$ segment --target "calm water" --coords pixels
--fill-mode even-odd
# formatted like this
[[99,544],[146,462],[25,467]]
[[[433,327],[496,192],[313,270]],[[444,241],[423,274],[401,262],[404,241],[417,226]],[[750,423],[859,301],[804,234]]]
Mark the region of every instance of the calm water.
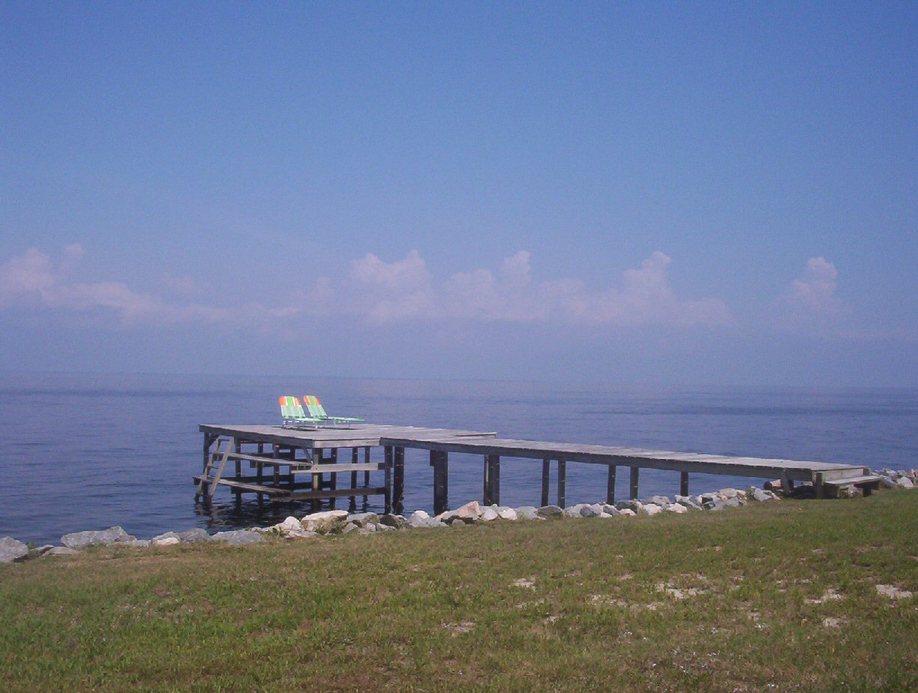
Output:
[[[194,504],[191,476],[200,470],[202,438],[198,423],[277,423],[276,396],[283,393],[318,392],[331,413],[361,416],[372,422],[489,430],[511,437],[853,463],[879,467],[908,468],[918,465],[918,389],[677,389],[568,386],[527,383],[197,376],[0,375],[0,534],[40,543],[57,542],[63,533],[120,524],[140,537],[197,526],[213,529],[270,523],[291,513],[290,505],[259,507],[255,501],[246,502],[239,512],[223,489],[210,510]],[[505,505],[539,504],[541,468],[539,461],[503,460],[501,499]],[[477,457],[450,455],[450,501],[453,506],[481,496],[481,460]],[[432,476],[425,452],[407,451],[406,509],[432,509]],[[568,468],[567,503],[603,500],[606,474],[591,466],[570,464]],[[672,494],[678,491],[678,474],[643,470],[640,495]],[[753,480],[693,475],[693,493],[730,485],[745,487]],[[618,497],[626,497],[627,474],[619,474]],[[370,510],[380,510],[379,501],[371,501]]]

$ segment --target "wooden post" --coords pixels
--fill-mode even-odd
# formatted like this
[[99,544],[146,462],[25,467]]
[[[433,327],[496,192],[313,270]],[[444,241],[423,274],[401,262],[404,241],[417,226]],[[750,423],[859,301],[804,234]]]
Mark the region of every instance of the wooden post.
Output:
[[547,506],[549,502],[550,465],[550,459],[543,459],[542,464],[542,475],[541,498],[541,506]]
[[630,499],[637,499],[639,492],[639,467],[632,465],[630,469]]
[[615,503],[615,488],[617,468],[614,464],[610,464],[608,467],[607,489],[606,502],[610,505]]
[[559,459],[557,469],[557,498],[559,507],[564,508],[565,506],[566,480],[566,461],[562,459]]
[[483,505],[499,504],[500,486],[500,459],[499,455],[493,454],[486,454],[484,460],[484,482]]
[[[371,450],[369,446],[364,447],[364,462],[368,464],[371,462]],[[364,485],[365,487],[369,486],[370,482],[370,471],[365,469],[364,473]]]
[[689,472],[680,472],[680,495],[685,496],[689,495]]
[[393,449],[391,446],[385,446],[384,451],[384,511],[387,515],[392,509],[392,485]]
[[[351,460],[352,464],[357,464],[359,461],[358,452],[358,448],[354,447],[356,448],[352,448]],[[351,487],[352,489],[357,487],[357,471],[351,473]]]
[[209,433],[204,434],[203,454],[202,473],[206,472],[207,468],[210,449],[214,442],[218,436],[215,434]]
[[437,515],[448,510],[449,506],[448,499],[448,453],[444,451],[438,451],[430,450],[430,463],[433,468],[433,472],[434,478],[433,482],[434,498],[433,502],[434,514]]
[[[237,488],[238,489],[233,489],[235,504],[237,511],[241,509],[242,499],[242,494],[241,490]],[[235,461],[235,474],[237,481],[242,475],[242,461],[238,457]],[[233,446],[233,450],[236,454],[241,452],[241,440],[236,439]]]
[[[328,488],[332,491],[337,490],[337,472],[330,472],[329,477]],[[331,452],[330,463],[333,464],[337,464],[338,452],[338,448],[332,448]],[[336,496],[331,495],[330,500],[330,506],[333,510],[336,506]]]
[[405,448],[401,447],[395,447],[394,454],[393,477],[393,506],[396,513],[401,513],[404,508],[405,461]]

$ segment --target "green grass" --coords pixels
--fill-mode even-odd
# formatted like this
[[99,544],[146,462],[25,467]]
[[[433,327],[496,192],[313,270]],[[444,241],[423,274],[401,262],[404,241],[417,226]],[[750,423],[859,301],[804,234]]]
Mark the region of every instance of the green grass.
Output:
[[3,690],[123,689],[282,690],[354,689],[445,690],[458,688],[516,690],[586,690],[617,686],[632,690],[795,690],[915,690],[918,686],[918,600],[881,597],[876,583],[918,592],[918,493],[893,492],[847,501],[786,501],[723,512],[627,519],[507,523],[267,544],[236,548],[213,545],[142,550],[102,549],[71,558],[46,559],[0,567],[0,683]]

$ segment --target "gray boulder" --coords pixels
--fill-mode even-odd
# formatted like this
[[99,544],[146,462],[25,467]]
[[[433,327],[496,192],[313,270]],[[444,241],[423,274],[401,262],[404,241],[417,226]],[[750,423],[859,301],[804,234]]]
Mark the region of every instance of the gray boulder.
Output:
[[901,476],[896,480],[896,484],[901,488],[908,489],[914,488],[914,484],[912,480],[907,476]]
[[898,487],[896,481],[890,476],[886,474],[881,474],[880,479],[881,485],[885,488],[890,489],[894,489]]
[[550,519],[559,518],[563,515],[563,509],[556,505],[548,505],[540,507],[536,511],[538,516],[545,519]]
[[594,517],[598,517],[604,513],[600,504],[583,504],[580,509],[580,515],[585,518]]
[[[133,539],[123,542],[117,542],[118,547],[135,548],[146,548],[152,545],[152,540]],[[176,538],[165,538],[157,546],[166,546],[180,543]]]
[[235,530],[231,531],[219,532],[211,536],[211,541],[221,542],[231,545],[243,545],[257,543],[264,541],[264,536],[260,533],[249,530]]
[[637,513],[641,510],[642,504],[637,500],[633,499],[629,499],[616,502],[615,507],[619,510],[630,510]]
[[655,495],[643,502],[647,503],[652,503],[664,508],[672,503],[668,496]]
[[61,539],[62,544],[66,547],[79,550],[90,546],[103,545],[107,545],[116,543],[134,541],[136,537],[129,535],[121,526],[115,526],[108,529],[99,531],[85,531],[66,534]]
[[515,509],[516,514],[518,519],[523,520],[534,520],[541,519],[538,514],[537,509],[533,506],[523,506]]
[[24,543],[19,541],[12,537],[7,536],[0,538],[0,562],[5,563],[21,560],[29,555],[29,547]]
[[49,551],[55,547],[52,545],[44,545],[29,549],[28,557],[29,559],[41,557],[42,556]]
[[675,495],[675,502],[680,505],[684,506],[690,510],[703,510],[702,505],[697,502],[693,497],[689,496]]
[[482,510],[480,517],[480,521],[485,522],[489,522],[494,521],[499,519],[499,515],[497,510],[492,507],[487,507]]
[[151,539],[150,543],[156,546],[168,546],[177,544],[181,542],[180,536],[174,532],[170,531],[156,536]]
[[516,521],[518,517],[517,511],[509,507],[501,506],[496,509],[501,520]]
[[452,515],[454,518],[458,518],[470,523],[476,522],[479,518],[482,512],[478,501],[471,501],[452,511]]
[[768,502],[776,500],[780,500],[780,498],[772,491],[761,489],[754,487],[750,487],[746,494],[747,498],[757,502]]
[[371,524],[375,524],[379,522],[379,517],[376,513],[368,512],[366,513],[362,513],[352,514],[348,516],[348,522],[355,524],[357,527],[364,528]]
[[304,516],[301,521],[302,530],[324,534],[339,532],[347,521],[348,513],[343,510],[328,510],[330,511],[319,512]]
[[408,526],[415,528],[437,528],[446,526],[438,520],[429,516],[429,514],[424,511],[414,511],[407,521]]
[[62,546],[55,546],[48,551],[43,554],[43,557],[52,556],[65,556],[74,555],[80,552],[77,550]]
[[397,529],[401,529],[407,526],[407,520],[402,515],[394,514],[385,514],[379,517],[379,525],[388,526]]
[[183,543],[195,543],[207,541],[210,539],[210,535],[204,528],[193,528],[178,533],[178,536]]
[[562,516],[566,518],[573,518],[578,519],[582,517],[581,512],[581,503],[576,505],[567,507],[562,512]]

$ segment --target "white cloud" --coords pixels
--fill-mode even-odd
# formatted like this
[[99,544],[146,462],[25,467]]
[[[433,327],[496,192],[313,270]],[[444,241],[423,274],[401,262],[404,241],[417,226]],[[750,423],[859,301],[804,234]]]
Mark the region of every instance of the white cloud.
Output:
[[323,290],[337,294],[339,304],[350,306],[351,311],[377,321],[415,318],[432,319],[466,319],[513,322],[536,322],[554,320],[566,323],[626,325],[723,325],[733,320],[723,300],[712,298],[685,300],[677,297],[669,283],[668,268],[672,259],[660,252],[654,252],[639,268],[625,271],[621,289],[611,288],[598,292],[590,291],[580,279],[566,278],[537,281],[533,279],[529,251],[521,251],[503,260],[498,270],[482,269],[455,273],[440,284],[435,283],[418,251],[412,251],[402,260],[387,264],[372,254],[352,264],[351,286],[337,285],[331,290],[327,280]]
[[[113,316],[120,322],[126,324],[164,324],[191,321],[215,323],[229,321],[234,317],[234,312],[226,309],[195,304],[179,305],[167,303],[159,295],[134,291],[124,283],[113,281],[83,282],[72,281],[69,276],[85,253],[80,245],[70,245],[63,248],[60,261],[55,264],[51,257],[34,248],[0,266],[0,308],[16,305],[57,309],[79,313],[99,313]],[[250,308],[246,311],[251,314],[260,314],[265,311]]]
[[[352,262],[346,280],[319,277],[303,291],[283,297],[288,305],[269,307],[254,302],[230,308],[168,301],[158,294],[138,292],[118,281],[74,282],[68,276],[83,255],[82,247],[76,245],[65,248],[58,263],[37,249],[31,249],[0,267],[0,308],[17,304],[109,315],[126,324],[164,324],[191,321],[294,330],[309,318],[344,314],[374,323],[413,320],[465,319],[498,322],[556,322],[560,324],[608,325],[717,325],[732,321],[726,304],[717,298],[683,299],[675,295],[667,276],[671,258],[660,252],[654,253],[637,268],[624,272],[619,286],[593,291],[577,278],[533,279],[530,253],[522,250],[502,261],[496,270],[482,269],[456,273],[437,282],[417,250],[410,251],[403,259],[387,263],[372,253]],[[163,285],[174,294],[192,293],[197,287],[191,280],[164,274]]]
[[838,276],[838,271],[834,264],[820,256],[809,259],[801,276],[790,283],[783,299],[783,303],[787,311],[785,319],[797,323],[814,320],[820,322],[834,319],[843,314],[846,309],[844,304],[835,294]]
[[413,250],[402,260],[387,264],[371,253],[351,263],[350,282],[343,294],[350,294],[350,301],[346,302],[352,312],[361,313],[377,322],[429,316],[434,309],[435,301],[430,275],[425,262],[417,251]]

